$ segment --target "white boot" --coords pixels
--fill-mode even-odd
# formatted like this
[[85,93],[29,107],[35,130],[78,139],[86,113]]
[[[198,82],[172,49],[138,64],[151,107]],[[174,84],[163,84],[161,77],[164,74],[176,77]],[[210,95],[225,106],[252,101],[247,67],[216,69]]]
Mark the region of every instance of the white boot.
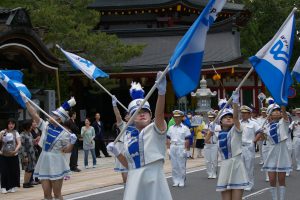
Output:
[[272,200],[278,200],[277,191],[277,187],[271,187],[270,190],[272,196]]
[[284,186],[279,186],[279,194],[280,200],[285,200],[286,187]]

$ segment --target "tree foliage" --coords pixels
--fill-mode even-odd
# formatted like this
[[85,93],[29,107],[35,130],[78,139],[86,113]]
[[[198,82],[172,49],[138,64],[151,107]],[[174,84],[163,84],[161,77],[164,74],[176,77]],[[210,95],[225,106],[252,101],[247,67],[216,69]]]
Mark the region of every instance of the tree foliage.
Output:
[[[243,2],[251,13],[251,17],[248,23],[241,31],[241,43],[242,53],[246,58],[256,54],[258,50],[262,48],[276,33],[294,7],[300,6],[300,1],[290,0],[243,0]],[[293,55],[290,64],[291,71],[293,67],[300,54],[300,47],[299,36],[296,35],[294,42]],[[294,86],[297,90],[297,97],[294,99],[290,99],[290,105],[293,106],[300,105],[296,99],[300,98],[300,87],[298,83],[294,81]],[[300,24],[300,15],[296,11],[296,30]]]
[[38,28],[40,31],[42,39],[49,46],[53,53],[61,56],[58,49],[55,48],[55,44],[61,45],[64,49],[78,52],[83,54],[86,58],[99,61],[103,64],[109,66],[120,66],[120,63],[126,62],[133,57],[142,54],[143,45],[128,45],[123,43],[115,36],[93,31],[100,19],[100,13],[94,10],[87,9],[88,4],[94,1],[94,0],[25,0],[1,0],[0,6],[10,8],[23,7],[29,10],[31,19],[34,27]]

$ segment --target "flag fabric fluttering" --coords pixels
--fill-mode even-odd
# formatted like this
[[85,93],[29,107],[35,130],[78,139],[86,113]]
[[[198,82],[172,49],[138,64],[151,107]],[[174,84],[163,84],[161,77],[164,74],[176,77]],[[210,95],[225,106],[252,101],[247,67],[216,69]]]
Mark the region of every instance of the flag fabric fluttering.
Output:
[[300,83],[300,56],[297,60],[297,61],[293,69],[291,75],[292,73],[292,75],[297,81],[298,82]]
[[181,97],[186,95],[196,89],[199,83],[205,46],[206,36],[210,26],[214,22],[217,17],[217,15],[222,9],[226,2],[226,0],[210,0],[200,15],[186,33],[177,45],[171,58],[169,62],[169,73],[173,86],[175,92],[177,97]]
[[81,70],[88,78],[92,79],[96,79],[99,77],[105,78],[110,76],[104,72],[96,66],[91,62],[77,55],[66,51],[57,45],[57,46],[62,52],[66,57],[74,68],[77,70]]
[[294,41],[295,23],[295,16],[294,14],[296,9],[294,8],[293,10],[282,25],[276,34],[262,49],[257,52],[255,56],[250,57],[249,60],[257,73],[273,97],[275,102],[280,105],[287,105],[288,101],[288,91],[293,81],[288,67],[291,59]]
[[[23,100],[21,94],[21,92],[26,95],[30,100],[31,98],[31,94],[27,88],[22,82],[23,73],[21,71],[15,70],[0,70],[0,82],[2,85],[14,98],[23,108],[26,108],[25,102]],[[9,77],[14,77],[17,79],[13,79]]]

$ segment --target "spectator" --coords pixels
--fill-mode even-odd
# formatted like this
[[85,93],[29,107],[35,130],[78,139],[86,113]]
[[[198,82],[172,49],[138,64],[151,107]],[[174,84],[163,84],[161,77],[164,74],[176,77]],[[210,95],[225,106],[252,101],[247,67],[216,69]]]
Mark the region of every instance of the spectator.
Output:
[[24,175],[24,179],[23,188],[29,188],[33,187],[33,186],[30,181],[33,172],[35,167],[36,162],[36,158],[34,145],[34,141],[33,137],[31,133],[32,124],[32,120],[28,120],[23,123],[23,130],[20,135],[21,137],[21,143],[22,145],[20,149],[20,158],[22,162],[22,168],[25,172]]
[[96,156],[97,158],[101,158],[100,151],[100,149],[105,156],[106,157],[112,157],[108,154],[104,141],[104,128],[103,124],[100,120],[100,113],[96,113],[95,116],[95,120],[92,125],[94,127],[95,133],[95,139],[94,137],[95,143],[95,150]]
[[[78,172],[82,171],[79,169],[78,168],[78,156],[79,140],[77,139],[76,143],[74,145],[71,153],[70,162],[70,167],[71,171]],[[76,118],[76,112],[72,111],[70,111],[69,116],[70,114],[69,126],[70,124],[70,129],[72,133],[76,134],[77,138],[81,137],[80,136],[80,132],[78,127],[75,122]]]
[[89,118],[86,118],[85,121],[85,127],[84,125],[81,129],[81,136],[83,137],[83,141],[84,159],[84,164],[86,169],[88,169],[88,155],[89,151],[91,152],[93,160],[93,168],[97,167],[96,166],[96,162],[95,147],[95,140],[94,142],[95,135],[95,131],[94,127],[90,126],[91,122]]
[[19,133],[15,130],[16,122],[14,119],[8,119],[6,129],[2,130],[0,133],[0,139],[3,143],[1,151],[1,163],[2,167],[1,176],[1,192],[4,194],[8,192],[12,192],[12,193],[16,191],[16,187],[20,187],[20,170],[19,165],[18,152],[21,146],[21,142]]

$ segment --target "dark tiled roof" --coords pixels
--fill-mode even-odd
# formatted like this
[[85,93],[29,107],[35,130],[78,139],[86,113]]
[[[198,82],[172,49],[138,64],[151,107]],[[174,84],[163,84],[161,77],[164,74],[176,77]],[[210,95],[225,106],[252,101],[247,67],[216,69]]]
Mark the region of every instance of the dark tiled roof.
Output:
[[[176,46],[182,37],[183,36],[157,36],[155,37],[144,37],[124,38],[120,39],[125,43],[130,44],[145,44],[146,46],[144,49],[142,56],[132,59],[126,63],[123,64],[124,68],[152,68],[150,67],[158,68],[167,66],[168,62],[171,57]],[[234,34],[231,32],[223,32],[217,33],[208,34],[205,47],[205,53],[203,63],[204,67],[207,67],[213,64],[218,65],[222,65],[222,63],[226,63],[237,59],[241,57],[240,46],[240,37],[238,31]]]
[[[200,6],[203,7],[207,4],[209,0],[96,0],[95,2],[91,3],[88,7],[88,8],[105,10],[112,9],[116,9],[137,8],[142,8],[153,7],[166,6],[173,5],[178,3],[182,3],[196,8]],[[224,9],[233,10],[244,10],[244,5],[242,4],[226,3],[224,7]]]

